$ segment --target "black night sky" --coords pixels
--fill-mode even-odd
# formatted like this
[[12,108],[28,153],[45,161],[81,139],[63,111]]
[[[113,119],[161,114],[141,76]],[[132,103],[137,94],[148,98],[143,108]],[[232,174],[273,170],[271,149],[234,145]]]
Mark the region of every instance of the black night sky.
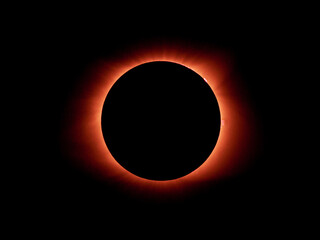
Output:
[[[37,142],[37,156],[33,158],[31,174],[27,177],[30,182],[29,187],[24,189],[24,195],[28,196],[26,205],[42,216],[86,216],[115,219],[133,219],[133,216],[143,216],[147,219],[158,219],[165,218],[182,220],[187,216],[201,217],[206,216],[249,216],[256,217],[269,216],[286,206],[288,203],[285,189],[289,188],[290,176],[284,177],[284,170],[290,160],[283,157],[281,132],[279,126],[283,114],[282,110],[285,103],[280,101],[284,82],[280,72],[285,40],[281,37],[282,29],[266,18],[255,21],[238,21],[238,19],[227,19],[213,20],[208,15],[202,18],[188,18],[184,21],[175,19],[156,20],[140,19],[120,22],[114,19],[99,20],[95,22],[87,21],[59,21],[53,19],[34,29],[32,43],[39,51],[32,63],[40,79],[35,102],[40,103],[36,126],[41,129]],[[258,124],[259,134],[259,145],[252,162],[244,172],[208,186],[187,197],[157,201],[125,194],[107,183],[96,180],[89,174],[72,164],[61,149],[61,133],[66,114],[66,107],[79,80],[90,66],[97,60],[120,54],[124,57],[126,49],[137,44],[179,41],[203,48],[218,48],[231,54],[235,60],[234,74],[241,77],[241,85],[245,90]]]

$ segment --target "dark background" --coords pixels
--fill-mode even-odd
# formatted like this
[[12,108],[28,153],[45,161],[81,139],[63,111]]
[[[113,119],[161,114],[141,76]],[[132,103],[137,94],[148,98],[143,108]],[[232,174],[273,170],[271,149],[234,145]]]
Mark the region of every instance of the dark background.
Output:
[[[293,161],[285,157],[283,139],[286,131],[283,126],[288,118],[286,114],[288,101],[283,90],[286,83],[283,60],[290,45],[287,34],[289,26],[279,15],[271,18],[268,14],[249,16],[235,15],[213,18],[213,13],[182,14],[178,16],[175,11],[169,17],[162,13],[155,16],[150,15],[141,17],[128,15],[123,13],[121,18],[111,15],[92,21],[91,15],[78,18],[66,17],[62,19],[57,16],[47,19],[41,25],[36,19],[37,24],[26,30],[28,37],[28,55],[24,55],[26,62],[32,54],[32,70],[35,76],[33,81],[36,91],[31,97],[37,120],[32,125],[40,131],[33,135],[33,141],[36,151],[28,164],[28,173],[22,189],[22,194],[26,200],[25,207],[45,218],[56,217],[63,221],[64,216],[75,218],[112,219],[116,222],[135,224],[135,216],[141,216],[146,222],[164,219],[168,221],[193,221],[200,218],[205,222],[205,216],[217,220],[221,218],[240,218],[260,219],[291,214],[291,194],[294,179],[289,166]],[[244,173],[220,182],[183,199],[179,199],[162,202],[152,201],[127,195],[109,185],[96,180],[70,163],[61,150],[60,145],[61,126],[64,120],[65,108],[79,79],[87,68],[97,59],[111,56],[136,43],[159,41],[169,41],[180,40],[188,42],[195,46],[210,46],[228,51],[235,57],[237,74],[241,77],[241,84],[246,89],[258,123],[260,134],[260,147],[253,162]]]

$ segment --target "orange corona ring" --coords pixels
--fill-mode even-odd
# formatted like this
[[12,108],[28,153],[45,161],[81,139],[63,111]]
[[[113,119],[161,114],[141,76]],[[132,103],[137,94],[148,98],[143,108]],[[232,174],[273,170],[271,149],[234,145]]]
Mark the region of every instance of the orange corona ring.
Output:
[[[255,121],[248,102],[241,88],[241,78],[233,73],[232,57],[216,49],[204,50],[181,44],[160,45],[155,44],[151,46],[137,47],[135,49],[111,58],[98,60],[89,67],[73,93],[67,112],[68,118],[64,127],[62,138],[64,152],[73,162],[96,178],[131,194],[138,195],[161,197],[182,195],[190,193],[204,185],[240,172],[247,166],[254,148],[255,130]],[[137,176],[127,171],[113,158],[104,141],[101,126],[101,117],[104,101],[111,87],[127,71],[139,65],[154,61],[167,61],[184,65],[199,74],[211,87],[218,101],[221,115],[221,131],[215,147],[208,159],[196,170],[185,176],[174,180],[162,181],[148,180]]]

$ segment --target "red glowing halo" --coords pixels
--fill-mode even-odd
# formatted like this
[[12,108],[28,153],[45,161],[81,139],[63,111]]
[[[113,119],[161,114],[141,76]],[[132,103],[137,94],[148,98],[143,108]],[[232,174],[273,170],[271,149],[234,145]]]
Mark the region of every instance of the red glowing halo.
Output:
[[[250,106],[239,84],[238,77],[231,74],[232,70],[231,57],[218,51],[205,51],[181,45],[177,46],[155,46],[143,47],[127,52],[126,56],[101,60],[93,65],[88,73],[79,84],[73,95],[68,108],[63,134],[62,147],[68,157],[99,179],[106,181],[128,192],[139,194],[163,196],[167,193],[172,195],[190,192],[205,182],[211,182],[239,172],[246,167],[254,148],[255,132],[255,119],[250,110]],[[108,93],[113,84],[127,71],[141,64],[154,61],[168,61],[183,65],[191,69],[204,78],[212,89],[218,101],[221,115],[221,131],[216,145],[210,156],[199,168],[187,175],[178,179],[163,181],[150,180],[141,178],[131,173],[125,169],[113,158],[108,149],[103,138],[101,126],[101,116],[103,104]]]

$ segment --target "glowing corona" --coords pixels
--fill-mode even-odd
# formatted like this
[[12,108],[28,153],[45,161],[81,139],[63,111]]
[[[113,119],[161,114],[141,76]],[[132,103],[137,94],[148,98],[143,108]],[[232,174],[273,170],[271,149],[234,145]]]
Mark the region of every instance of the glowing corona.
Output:
[[[132,194],[160,197],[171,195],[183,195],[191,192],[207,182],[211,182],[239,172],[245,168],[252,152],[255,135],[255,121],[248,102],[242,92],[239,77],[232,74],[231,57],[214,49],[205,51],[179,44],[161,45],[154,44],[153,46],[145,46],[131,51],[124,57],[117,57],[99,60],[91,67],[74,92],[68,108],[68,115],[62,138],[64,152],[77,164],[101,180]],[[132,174],[119,165],[109,152],[104,141],[101,128],[101,116],[103,104],[108,92],[117,79],[129,70],[138,65],[153,61],[168,61],[178,63],[191,69],[203,77],[212,89],[218,101],[221,113],[221,129],[219,138],[213,151],[207,160],[197,169],[184,177],[167,181],[156,181],[144,179]]]

